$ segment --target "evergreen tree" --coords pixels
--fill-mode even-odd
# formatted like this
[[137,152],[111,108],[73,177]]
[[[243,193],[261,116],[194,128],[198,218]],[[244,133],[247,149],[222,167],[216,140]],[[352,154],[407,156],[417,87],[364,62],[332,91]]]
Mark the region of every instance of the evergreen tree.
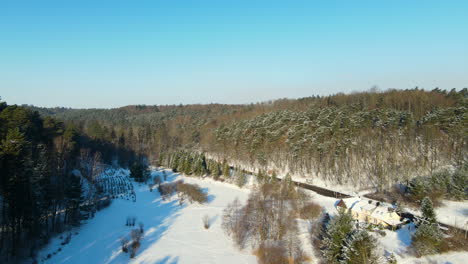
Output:
[[135,181],[140,182],[146,182],[148,179],[150,175],[150,172],[148,166],[143,162],[134,162],[130,169],[130,177],[135,179]]
[[[449,187],[450,192],[450,196],[458,200],[468,199],[468,169],[466,168],[461,168],[463,169],[458,169],[453,173],[452,178],[452,182],[450,188]],[[464,166],[467,167],[467,165]]]
[[322,252],[328,263],[339,263],[344,259],[343,252],[345,240],[349,234],[353,229],[353,225],[354,221],[349,211],[343,210],[339,210],[338,215],[332,218],[326,227],[326,231],[324,241],[323,240],[324,249]]
[[412,237],[412,246],[415,250],[418,256],[421,256],[431,254],[435,254],[439,252],[442,242],[443,235],[436,224],[423,223],[418,227],[416,231]]
[[229,165],[225,159],[223,162],[223,165],[222,174],[224,178],[229,178],[230,176],[230,169]]
[[443,236],[438,226],[435,212],[433,207],[432,202],[427,196],[422,201],[420,210],[421,210],[423,217],[427,222],[423,222],[417,229],[412,238],[412,245],[415,250],[419,256],[430,254],[434,254],[438,252],[442,243],[442,238]]
[[380,263],[377,255],[375,251],[375,245],[377,244],[377,240],[368,233],[367,230],[362,230],[354,230],[349,233],[345,240],[343,250],[341,255],[342,263],[353,264],[375,264]]
[[421,208],[420,209],[422,213],[424,219],[428,221],[429,223],[433,224],[437,223],[436,215],[435,211],[433,207],[432,201],[427,197],[426,197],[422,200],[421,204]]
[[412,179],[409,185],[408,190],[411,195],[415,200],[419,201],[423,199],[426,195],[426,184],[423,179],[422,177],[416,177]]

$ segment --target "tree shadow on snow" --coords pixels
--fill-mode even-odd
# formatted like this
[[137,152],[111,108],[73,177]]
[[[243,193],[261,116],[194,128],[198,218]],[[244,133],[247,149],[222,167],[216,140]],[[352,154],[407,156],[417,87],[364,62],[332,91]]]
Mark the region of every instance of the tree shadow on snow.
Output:
[[173,256],[167,256],[161,259],[156,261],[155,264],[177,264],[179,260],[179,257],[177,256],[173,258],[171,257]]
[[[137,199],[136,204],[130,201],[116,200],[108,207],[97,213],[95,218],[91,219],[80,227],[79,235],[73,236],[69,244],[61,247],[61,251],[52,257],[50,261],[54,263],[115,263],[134,262],[129,258],[129,254],[121,251],[121,238],[125,237],[130,240],[130,230],[139,228],[139,223],[143,223],[144,235],[141,241],[141,245],[136,255],[134,260],[141,263],[158,263],[165,264],[178,263],[180,258],[170,256],[160,259],[161,255],[155,256],[149,249],[163,237],[180,214],[180,210],[185,206],[179,206],[178,201],[174,196],[171,201],[163,201],[158,191],[150,192],[148,188],[144,186],[140,187],[134,182]],[[130,216],[136,218],[136,222],[134,226],[125,226],[126,219]],[[168,177],[168,182],[173,180],[177,177]],[[50,243],[53,246],[58,243]],[[162,171],[156,174],[161,175]],[[44,251],[46,256],[48,252]],[[139,261],[140,257],[143,261]]]

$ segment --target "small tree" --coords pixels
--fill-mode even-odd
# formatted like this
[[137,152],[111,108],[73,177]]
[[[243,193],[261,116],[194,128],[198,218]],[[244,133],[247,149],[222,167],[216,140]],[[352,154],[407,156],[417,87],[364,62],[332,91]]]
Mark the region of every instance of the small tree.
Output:
[[128,251],[128,242],[129,242],[127,238],[126,237],[122,237],[120,240],[121,248],[123,252],[127,253]]
[[433,224],[423,223],[418,228],[412,237],[412,245],[418,257],[429,254],[435,254],[439,252],[442,242],[442,238],[443,236],[439,229],[437,225]]
[[230,169],[229,165],[225,159],[223,162],[223,167],[222,171],[223,177],[228,178],[230,177]]
[[439,229],[437,223],[436,214],[433,207],[432,202],[427,196],[422,201],[420,210],[421,210],[423,217],[425,221],[419,226],[412,239],[412,245],[415,250],[417,255],[420,256],[428,254],[433,254],[437,253],[440,249],[443,235]]
[[421,204],[421,208],[420,209],[425,220],[426,220],[430,223],[433,224],[437,223],[436,216],[436,214],[433,207],[432,201],[427,197],[426,197],[422,200]]

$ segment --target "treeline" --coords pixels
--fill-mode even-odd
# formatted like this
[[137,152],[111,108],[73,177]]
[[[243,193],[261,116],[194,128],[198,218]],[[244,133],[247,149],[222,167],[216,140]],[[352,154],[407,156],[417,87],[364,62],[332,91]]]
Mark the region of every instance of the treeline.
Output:
[[39,113],[27,108],[0,102],[0,262],[18,259],[23,256],[33,256],[38,247],[46,243],[53,233],[62,231],[68,226],[78,225],[86,213],[96,210],[90,201],[86,200],[88,206],[81,206],[85,201],[83,182],[86,181],[91,184],[97,175],[102,169],[104,163],[110,163],[114,157],[116,153],[123,153],[125,157],[135,156],[131,150],[115,148],[111,143],[91,138],[78,127],[72,124],[66,124],[50,117],[40,117]]
[[[407,180],[417,174],[430,173],[445,165],[453,165],[460,166],[466,159],[467,121],[466,92],[463,96],[463,100],[453,103],[449,96],[439,92],[407,91],[392,92],[373,95],[377,96],[376,105],[365,99],[366,94],[332,97],[326,100],[329,104],[324,107],[322,99],[305,111],[282,110],[260,115],[252,119],[240,121],[235,121],[228,125],[222,125],[215,130],[217,146],[211,152],[217,153],[230,160],[240,161],[253,167],[276,169],[303,175],[319,177],[343,184],[351,182],[356,186],[374,186],[381,190],[398,181]],[[406,97],[414,94],[429,95],[435,105],[424,104],[415,109]],[[394,94],[401,95],[401,102],[396,105],[397,99]],[[421,103],[415,98],[413,103],[417,105]],[[441,101],[437,106],[435,98]],[[337,103],[338,99],[342,99],[343,103]]]
[[286,99],[247,105],[221,105],[217,104],[201,105],[131,106],[114,109],[73,109],[57,108],[53,109],[35,108],[43,114],[55,116],[60,119],[75,123],[91,138],[105,140],[117,146],[130,149],[149,158],[152,163],[157,163],[162,155],[182,150],[201,153],[205,152],[219,161],[226,160],[231,164],[242,164],[248,167],[265,170],[273,170],[321,178],[340,183],[351,183],[357,187],[375,186],[381,191],[397,181],[406,181],[418,174],[429,174],[446,165],[461,166],[466,159],[468,89],[446,91],[438,89],[427,91],[415,88],[407,90],[370,91],[350,94],[339,94],[328,96],[315,96],[294,100]]

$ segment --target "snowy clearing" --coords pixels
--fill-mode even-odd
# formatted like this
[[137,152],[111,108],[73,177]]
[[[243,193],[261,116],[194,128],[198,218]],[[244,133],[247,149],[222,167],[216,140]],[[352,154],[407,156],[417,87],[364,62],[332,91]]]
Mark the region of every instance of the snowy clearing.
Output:
[[[181,207],[176,199],[163,202],[157,190],[150,192],[147,185],[140,185],[133,182],[136,195],[136,202],[121,199],[117,199],[112,202],[111,206],[97,213],[95,217],[77,229],[72,231],[72,238],[69,244],[61,246],[63,239],[55,238],[39,253],[39,262],[50,263],[155,263],[161,264],[178,263],[256,263],[256,258],[249,252],[240,252],[221,228],[222,212],[226,205],[237,197],[242,203],[247,199],[249,191],[228,184],[207,180],[184,177],[166,170],[169,182],[180,178],[189,183],[195,183],[208,192],[209,203],[203,205],[195,204],[186,204]],[[123,253],[120,244],[120,238],[128,235],[132,228],[124,225],[128,216],[136,216],[136,223],[143,222],[145,231],[141,246],[135,258],[131,260],[128,253]],[[203,227],[202,218],[205,214],[210,217],[211,227],[207,230]],[[152,171],[153,175],[163,173],[160,171]],[[51,259],[45,260],[48,254],[52,254]]]

